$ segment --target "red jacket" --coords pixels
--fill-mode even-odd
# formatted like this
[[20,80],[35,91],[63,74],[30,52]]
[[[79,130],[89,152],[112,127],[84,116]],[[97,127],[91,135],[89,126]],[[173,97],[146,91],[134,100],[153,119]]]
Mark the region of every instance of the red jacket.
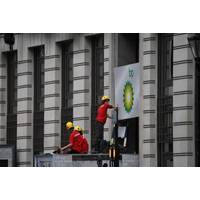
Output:
[[81,153],[81,151],[82,137],[78,131],[74,130],[75,131],[72,131],[71,135],[70,133],[69,141],[72,146],[71,149],[78,152],[79,153]]
[[97,111],[96,121],[101,122],[99,123],[105,124],[107,119],[107,110],[112,108],[114,107],[107,102],[106,102],[100,106]]
[[82,136],[81,150],[81,153],[86,154],[88,153],[89,147],[86,137],[83,135]]

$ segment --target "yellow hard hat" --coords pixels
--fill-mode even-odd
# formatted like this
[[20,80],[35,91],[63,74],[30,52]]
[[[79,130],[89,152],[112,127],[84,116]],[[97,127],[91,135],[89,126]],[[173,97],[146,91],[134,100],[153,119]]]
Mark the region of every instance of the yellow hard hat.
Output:
[[73,124],[72,122],[67,122],[66,124],[66,128],[69,129],[75,126]]
[[103,96],[101,100],[103,101],[106,100],[110,100],[110,97],[105,95],[106,96]]
[[78,131],[79,132],[83,131],[81,130],[83,129],[79,126],[75,126],[74,130]]

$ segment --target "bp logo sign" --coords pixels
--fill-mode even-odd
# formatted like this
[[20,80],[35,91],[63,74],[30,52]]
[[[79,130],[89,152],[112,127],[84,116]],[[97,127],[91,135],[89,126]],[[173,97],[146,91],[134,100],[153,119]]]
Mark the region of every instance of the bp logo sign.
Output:
[[127,113],[130,113],[133,107],[134,101],[134,94],[133,87],[131,83],[132,82],[127,81],[124,87],[123,94],[123,101],[124,107]]
[[119,110],[119,114],[118,116],[119,120],[122,120],[137,117],[139,116],[139,111],[140,111],[139,107],[140,101],[140,67],[139,63],[135,63],[133,64],[117,67],[115,69],[115,102],[116,106],[118,106]]

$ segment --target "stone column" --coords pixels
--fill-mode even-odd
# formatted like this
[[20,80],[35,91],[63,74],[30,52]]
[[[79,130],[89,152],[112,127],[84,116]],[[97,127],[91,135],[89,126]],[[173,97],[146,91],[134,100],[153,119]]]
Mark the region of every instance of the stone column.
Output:
[[194,72],[195,66],[193,62],[192,54],[188,44],[188,39],[187,41],[188,34],[174,34],[174,38],[173,49],[174,49],[173,56],[173,153],[173,162],[175,167],[183,166],[195,166],[195,152],[194,137],[195,133],[194,114],[194,100],[195,96],[194,85]]
[[[33,112],[33,60],[29,57],[31,57],[26,46],[20,45],[19,45],[17,51],[18,58],[17,71],[17,166],[33,166]],[[23,40],[23,38],[20,39]]]
[[141,75],[141,107],[139,119],[139,154],[140,166],[157,166],[157,130],[156,126],[157,122],[157,68],[157,34],[140,34],[140,53]]
[[[105,34],[104,35],[104,95],[106,95],[110,96],[111,100],[110,102],[113,106],[114,104],[114,78],[113,80],[114,75],[113,62],[114,62],[113,57],[113,48],[112,50],[113,42],[113,35],[115,34],[107,33]],[[112,124],[110,119],[107,119],[107,121],[104,127],[104,139],[106,140],[110,140],[112,132]],[[112,111],[108,110],[108,114],[111,116],[112,115]]]
[[[7,71],[7,66],[5,57],[4,57],[1,52],[0,57],[0,143],[1,145],[6,144],[7,137],[6,136],[6,124],[7,116],[6,118],[7,108],[7,96],[6,92],[7,88],[7,75],[6,77]],[[3,40],[2,38],[1,42]]]
[[[44,153],[50,153],[54,150],[58,148],[60,146],[61,138],[61,134],[60,136],[61,130],[61,88],[60,84],[61,80],[61,53],[59,48],[53,38],[48,38],[47,39],[45,43],[45,66],[44,73],[45,71],[44,92],[44,146]],[[52,36],[53,37],[53,33]]]
[[[91,144],[90,117],[90,106],[89,108],[90,102],[90,69],[91,65],[90,54],[90,47],[89,40],[88,42],[83,33],[76,36],[78,37],[74,37],[73,44],[73,121],[75,125],[79,125],[84,129],[84,133],[88,140],[88,143]],[[89,147],[91,147],[90,144]]]

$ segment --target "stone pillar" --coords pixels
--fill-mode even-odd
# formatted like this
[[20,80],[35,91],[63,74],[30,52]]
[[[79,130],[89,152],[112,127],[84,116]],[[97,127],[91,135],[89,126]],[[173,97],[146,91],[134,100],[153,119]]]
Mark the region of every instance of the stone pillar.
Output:
[[33,111],[33,61],[28,53],[28,48],[27,48],[22,45],[18,47],[17,52],[18,57],[17,72],[17,166],[25,167],[26,166],[33,166]]
[[[114,81],[113,76],[114,78],[113,61],[113,51],[112,47],[113,41],[113,35],[115,34],[107,33],[105,34],[104,35],[104,95],[106,95],[110,96],[111,100],[110,102],[113,106],[114,104]],[[112,127],[111,120],[109,119],[107,119],[107,121],[104,127],[104,139],[106,140],[110,140],[112,132]],[[108,114],[111,116],[112,115],[112,111],[108,110]]]
[[[88,143],[91,144],[90,117],[90,106],[89,108],[90,102],[90,70],[91,61],[90,58],[90,46],[89,41],[87,41],[84,35],[85,34],[79,34],[78,36],[74,38],[73,43],[73,121],[75,125],[79,125],[84,129],[84,133],[87,139],[88,139]],[[90,144],[89,147],[91,147]]]
[[157,122],[157,92],[157,34],[140,34],[140,53],[141,75],[141,107],[139,119],[139,154],[140,166],[157,166],[157,130],[156,126]]
[[61,81],[61,54],[60,50],[53,38],[49,38],[49,40],[47,39],[45,43],[45,66],[44,73],[45,71],[44,92],[44,146],[44,153],[51,153],[51,152],[59,147],[61,142],[61,134],[60,136],[61,130],[61,85],[60,87]]
[[188,39],[187,41],[188,34],[174,34],[174,38],[173,49],[174,49],[173,56],[173,153],[173,162],[175,167],[186,166],[195,166],[195,152],[194,137],[195,133],[194,114],[194,100],[195,96],[194,85],[194,72],[195,66],[193,62],[192,54],[188,44]]
[[[5,57],[4,57],[1,52],[0,57],[0,144],[6,144],[7,137],[6,136],[6,124],[7,116],[6,118],[7,108],[7,97],[6,93],[7,87],[7,75],[6,77],[7,71],[7,66]],[[3,40],[2,38],[1,42]]]

